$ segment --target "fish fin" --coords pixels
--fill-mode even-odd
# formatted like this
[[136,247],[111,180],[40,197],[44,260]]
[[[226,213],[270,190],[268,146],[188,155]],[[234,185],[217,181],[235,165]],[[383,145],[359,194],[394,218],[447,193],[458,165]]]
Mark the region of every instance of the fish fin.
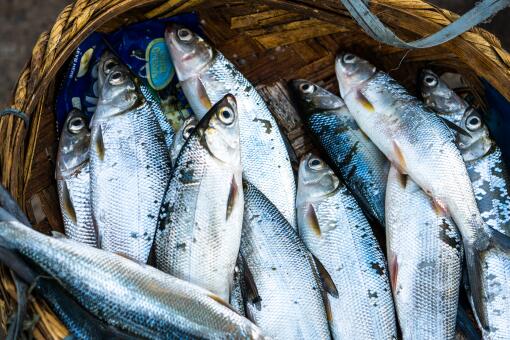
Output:
[[402,174],[407,174],[406,167],[406,163],[404,155],[397,141],[393,140],[392,144],[393,148],[396,158],[395,160],[396,164],[394,164],[398,171]]
[[491,231],[491,246],[492,246],[505,253],[510,254],[510,238],[509,236],[502,233],[497,230],[490,227],[489,227]]
[[356,94],[356,99],[366,110],[370,112],[374,112],[375,110],[374,106],[372,104],[360,90],[358,90]]
[[245,261],[244,258],[241,257],[243,261],[243,278],[245,285],[246,291],[245,289],[246,300],[255,306],[257,310],[261,311],[261,302],[262,300],[259,294],[253,275],[250,270]]
[[313,259],[319,274],[324,290],[329,294],[336,298],[338,298],[338,291],[336,286],[334,282],[329,273],[319,259],[312,254],[313,255],[311,255]]
[[439,200],[440,199],[432,198],[432,203],[434,210],[435,211],[437,215],[446,215],[448,214],[448,210],[446,204]]
[[306,211],[306,220],[307,224],[311,229],[317,236],[321,236],[321,231],[317,215],[314,208],[312,204],[308,204]]
[[398,274],[398,260],[397,256],[393,255],[394,256],[390,256],[390,282],[393,291],[395,295],[396,293]]
[[72,202],[68,187],[66,182],[64,180],[63,187],[63,210],[64,212],[72,221],[75,225],[77,222],[77,215]]
[[206,90],[201,80],[197,79],[196,85],[197,95],[200,101],[200,102],[207,111],[211,109],[213,105],[212,104],[210,100]]
[[472,321],[469,317],[466,311],[460,304],[457,310],[457,315],[456,322],[457,326],[462,332],[466,337],[467,340],[477,340],[482,339],[476,327]]
[[408,175],[398,172],[398,178],[399,182],[404,190],[407,186],[408,178]]
[[447,127],[456,132],[469,138],[473,137],[465,130],[456,124],[443,117],[440,117],[443,122]]
[[333,319],[331,304],[328,295],[329,294],[325,291],[322,292],[323,301],[325,309],[326,315],[328,322],[331,322]]
[[96,133],[95,140],[95,148],[99,158],[102,162],[104,160],[105,150],[104,142],[103,139],[103,135],[101,125],[99,125]]
[[488,323],[483,312],[483,308],[484,294],[483,285],[481,280],[483,271],[483,259],[485,250],[481,251],[474,249],[474,247],[469,248],[465,247],[465,252],[466,266],[468,274],[469,288],[471,293],[469,299],[472,306],[473,313],[481,329],[487,329]]
[[233,210],[235,204],[239,195],[239,189],[235,179],[235,176],[233,176],[231,181],[229,195],[227,201],[226,215],[226,219],[228,220]]
[[232,306],[220,297],[217,295],[212,293],[208,293],[207,296],[209,297],[220,304],[228,308],[232,311],[236,313],[238,313]]

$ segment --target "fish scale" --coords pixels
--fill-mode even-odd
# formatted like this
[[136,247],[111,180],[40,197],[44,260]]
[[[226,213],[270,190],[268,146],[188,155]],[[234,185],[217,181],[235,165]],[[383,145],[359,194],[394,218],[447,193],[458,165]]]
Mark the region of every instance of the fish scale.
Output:
[[388,186],[386,194],[386,229],[388,258],[394,290],[394,295],[397,312],[404,339],[454,339],[456,322],[460,284],[462,276],[462,245],[460,235],[456,227],[448,216],[434,209],[430,198],[409,178],[399,174],[395,168],[391,168],[388,178]]
[[15,221],[2,221],[0,225],[0,242],[2,246],[19,252],[41,266],[46,272],[55,277],[74,298],[91,313],[109,324],[127,330],[144,338],[155,339],[202,338],[216,339],[235,338],[263,339],[260,329],[243,317],[234,312],[224,304],[219,302],[220,298],[205,290],[155,269],[107,252],[66,239],[48,237]]
[[[304,116],[306,125],[314,138],[326,153],[336,171],[369,216],[383,227],[385,222],[384,215],[384,201],[389,163],[386,158],[361,130],[342,100],[328,91],[316,85],[304,80],[297,80],[293,82],[294,92],[298,100],[301,112]],[[303,92],[302,86],[310,86],[306,89],[313,89],[312,93]]]
[[311,159],[318,160],[317,156],[307,155],[301,162],[299,172],[297,202],[298,229],[300,236],[307,247],[321,262],[329,273],[338,290],[338,297],[327,295],[331,309],[330,326],[334,339],[397,339],[396,323],[387,268],[384,256],[367,220],[357,202],[350,192],[336,177],[325,164],[316,172],[307,165]]
[[[170,156],[164,135],[151,105],[147,103],[132,81],[128,70],[119,65],[108,76],[107,81],[111,80],[113,74],[121,73],[128,79],[125,84],[118,86],[109,84],[105,85],[95,114],[91,124],[92,129],[91,152],[91,175],[92,205],[94,216],[94,222],[97,228],[100,247],[108,251],[120,254],[146,264],[152,245],[157,223],[157,218],[166,186],[170,177]],[[111,93],[119,95],[111,99]],[[121,110],[121,114],[113,114],[117,110]],[[114,101],[120,97],[119,102]]]
[[241,255],[245,260],[245,269],[250,271],[260,299],[258,303],[250,299],[245,301],[246,309],[246,315],[267,333],[276,339],[329,339],[330,335],[325,308],[322,297],[322,288],[312,259],[307,249],[293,229],[270,201],[253,185],[244,181],[245,193],[245,211],[241,244]]
[[177,159],[173,175],[164,198],[160,216],[161,221],[156,234],[155,250],[157,267],[170,274],[210,290],[228,302],[235,264],[238,255],[241,235],[243,207],[243,195],[241,187],[242,171],[239,152],[239,131],[237,111],[232,109],[235,119],[229,126],[223,126],[217,116],[226,107],[235,106],[233,97],[227,96],[216,105],[201,121],[184,145]]

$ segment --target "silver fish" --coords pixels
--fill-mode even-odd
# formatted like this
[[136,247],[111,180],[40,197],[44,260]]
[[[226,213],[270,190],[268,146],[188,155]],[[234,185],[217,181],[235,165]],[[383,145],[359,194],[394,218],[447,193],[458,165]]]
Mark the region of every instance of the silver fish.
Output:
[[386,234],[388,259],[397,314],[402,331],[403,339],[454,339],[455,335],[459,292],[462,275],[462,246],[460,234],[450,218],[443,212],[435,209],[430,198],[407,175],[401,175],[393,166],[389,172],[386,196]]
[[48,237],[14,220],[0,222],[0,246],[19,252],[38,264],[49,274],[55,277],[70,294],[89,312],[111,325],[121,328],[145,338],[154,339],[198,338],[215,339],[236,338],[263,339],[261,330],[248,320],[231,310],[229,306],[224,304],[218,296],[192,284],[168,275],[156,269],[127,259],[68,239]]
[[297,80],[292,83],[306,125],[314,138],[327,154],[335,170],[351,191],[364,209],[370,216],[382,226],[384,226],[384,205],[387,176],[390,164],[386,158],[359,127],[342,100],[328,91],[306,80]]
[[239,118],[235,98],[228,94],[211,109],[196,127],[181,151],[176,163],[173,175],[164,198],[160,216],[161,222],[157,230],[155,248],[157,268],[177,277],[205,288],[222,297],[225,301],[229,301],[230,291],[236,260],[239,252],[244,204],[242,188],[242,170],[240,156],[239,131]]
[[[472,108],[440,79],[436,74],[429,70],[425,70],[421,77],[422,81],[422,96],[427,99],[426,104],[443,117],[447,118],[467,132],[469,136],[457,133],[456,142],[463,156],[473,188],[478,206],[482,217],[487,224],[500,232],[510,236],[510,177],[502,156],[501,150],[491,138],[488,129],[481,114]],[[457,105],[447,105],[451,99]]]
[[188,29],[173,24],[166,30],[166,38],[175,68],[184,92],[194,112],[199,119],[211,108],[211,103],[215,103],[228,93],[235,96],[239,107],[240,121],[241,157],[244,171],[243,176],[261,190],[282,213],[291,225],[295,226],[295,180],[284,141],[277,124],[263,100],[254,87],[221,53],[215,50],[200,37]]
[[72,239],[93,246],[97,246],[97,237],[95,228],[93,224],[90,194],[90,168],[89,157],[90,131],[87,125],[87,117],[80,111],[75,109],[70,112],[64,124],[59,144],[56,171],[56,176],[59,198],[64,224],[65,234]]
[[300,237],[311,252],[324,266],[338,290],[338,297],[328,296],[331,311],[329,324],[334,339],[397,339],[396,322],[389,278],[384,255],[362,211],[351,193],[339,180],[328,166],[319,157],[308,153],[301,161],[299,169],[297,200],[298,229]]
[[245,261],[245,271],[249,271],[253,280],[252,284],[245,282],[250,291],[245,293],[247,297],[245,301],[247,317],[256,323],[264,331],[276,339],[330,339],[330,334],[326,310],[323,301],[322,284],[318,276],[313,258],[294,230],[271,202],[253,185],[244,180],[245,196],[245,210],[241,248],[241,255]]
[[171,162],[168,148],[161,128],[154,112],[139,90],[126,67],[122,65],[116,65],[106,77],[97,108],[90,125],[92,130],[90,154],[91,162],[91,181],[92,203],[94,223],[97,229],[99,246],[103,249],[126,256],[142,263],[146,263],[151,249],[158,220],[157,219],[163,196],[170,177]]
[[172,165],[175,166],[175,163],[184,144],[189,138],[198,123],[198,121],[194,116],[190,116],[184,121],[179,129],[176,133],[171,150],[171,155]]
[[504,235],[489,227],[483,220],[479,211],[467,171],[459,151],[454,143],[452,133],[439,117],[425,107],[423,103],[408,94],[406,90],[387,74],[377,70],[374,66],[352,54],[345,53],[339,56],[336,61],[336,71],[340,86],[340,92],[351,113],[361,128],[401,173],[407,174],[433,199],[436,206],[450,214],[462,235],[470,285],[472,289],[474,310],[484,328],[488,325],[483,308],[482,281],[485,255],[493,249],[500,249],[507,253],[510,248],[510,240]]

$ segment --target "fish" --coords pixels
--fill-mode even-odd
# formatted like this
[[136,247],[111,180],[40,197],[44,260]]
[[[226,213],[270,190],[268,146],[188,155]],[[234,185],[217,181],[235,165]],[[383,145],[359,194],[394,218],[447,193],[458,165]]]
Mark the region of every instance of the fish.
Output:
[[198,123],[198,121],[194,116],[190,116],[183,122],[179,129],[176,133],[175,136],[170,153],[171,155],[172,166],[175,166],[175,163],[184,144],[189,138]]
[[333,339],[397,339],[396,321],[387,266],[383,253],[363,212],[352,194],[322,159],[315,154],[309,153],[302,158],[299,168],[296,206],[297,210],[299,236],[310,251],[324,266],[338,290],[338,296],[327,295],[330,308],[329,321]]
[[3,218],[0,223],[0,246],[12,251],[17,252],[34,262],[43,270],[57,280],[72,297],[90,313],[108,324],[143,338],[160,339],[191,338],[221,339],[230,338],[265,339],[264,333],[250,321],[235,312],[216,295],[197,286],[164,273],[152,267],[135,262],[119,255],[110,253],[69,239],[49,237],[30,228],[13,219]]
[[305,80],[296,80],[291,83],[306,126],[319,146],[324,150],[334,169],[347,186],[370,217],[383,227],[385,222],[384,211],[385,193],[389,163],[386,158],[359,127],[342,100],[333,94],[317,85]]
[[395,167],[391,167],[388,178],[388,185],[386,193],[386,236],[388,259],[396,308],[403,339],[455,339],[459,294],[462,275],[463,249],[460,233],[450,217],[445,212],[435,208],[432,201],[412,179],[398,172]]
[[155,243],[155,252],[157,268],[176,277],[210,290],[228,303],[235,266],[239,251],[244,205],[242,186],[242,172],[239,135],[239,117],[236,100],[231,94],[220,100],[200,122],[184,145],[176,161],[175,168],[164,197],[159,217],[160,222],[157,229]]
[[120,254],[141,263],[146,263],[152,246],[158,221],[158,216],[165,190],[171,175],[171,163],[169,150],[162,130],[151,106],[146,100],[126,66],[120,64],[115,66],[106,77],[96,111],[91,121],[90,161],[91,177],[91,196],[93,220],[98,236],[98,244],[101,249]]
[[233,308],[235,310],[241,315],[246,316],[244,298],[243,294],[243,290],[245,290],[244,275],[245,275],[244,268],[244,260],[239,255],[238,257],[234,271],[232,287],[230,294],[230,304]]
[[327,314],[323,298],[323,286],[314,259],[293,228],[268,198],[251,183],[243,181],[245,196],[245,210],[240,254],[245,261],[243,270],[248,271],[251,282],[246,282],[245,301],[246,316],[272,337],[276,339],[330,339]]
[[182,26],[175,24],[170,24],[166,30],[165,36],[181,87],[193,111],[199,120],[205,114],[213,104],[229,93],[235,96],[239,109],[240,117],[239,121],[241,146],[241,157],[244,171],[243,176],[261,190],[276,206],[291,225],[296,226],[294,203],[296,191],[295,178],[283,137],[275,120],[262,98],[254,87],[229,60],[197,34]]
[[[436,74],[429,70],[425,70],[422,75],[422,96],[427,98],[426,104],[436,111],[442,117],[446,117],[459,127],[468,132],[468,136],[456,133],[456,143],[463,157],[473,188],[478,207],[484,220],[489,226],[503,234],[510,235],[510,211],[509,180],[508,171],[500,149],[492,139],[482,114],[473,108],[445,84]],[[492,249],[484,255],[484,269],[481,274],[483,294],[484,299],[482,317],[477,320],[481,326],[484,337],[494,339],[510,338],[510,326],[508,322],[510,315],[510,260],[508,255],[497,249]],[[446,98],[455,98],[454,102],[460,105],[446,105],[451,100]],[[473,299],[472,293],[468,293],[472,303]],[[472,291],[467,283],[467,292]]]
[[79,110],[73,109],[68,115],[63,127],[59,143],[56,168],[56,177],[59,200],[63,218],[65,234],[72,239],[96,247],[97,245],[97,234],[93,223],[92,212],[90,184],[90,159],[89,155],[90,143],[90,130],[88,126],[88,118]]
[[[456,143],[463,157],[472,185],[477,203],[483,219],[489,226],[510,237],[510,177],[500,149],[490,135],[489,130],[482,114],[474,109],[451,89],[433,72],[429,70],[424,70],[421,76],[422,82],[421,88],[422,96],[428,99],[424,102],[439,115],[448,119],[459,127],[468,132],[469,136],[458,133],[456,135]],[[457,105],[448,105],[449,101],[453,101]]]
[[510,248],[510,241],[508,237],[489,227],[482,219],[463,159],[454,142],[454,137],[449,129],[439,117],[387,74],[378,70],[369,62],[349,53],[342,53],[336,59],[336,72],[342,97],[351,113],[360,127],[400,172],[407,175],[432,198],[435,206],[451,215],[462,236],[468,274],[473,297],[473,308],[484,330],[489,326],[484,312],[483,277],[486,270],[484,257],[493,249],[498,249],[507,255]]

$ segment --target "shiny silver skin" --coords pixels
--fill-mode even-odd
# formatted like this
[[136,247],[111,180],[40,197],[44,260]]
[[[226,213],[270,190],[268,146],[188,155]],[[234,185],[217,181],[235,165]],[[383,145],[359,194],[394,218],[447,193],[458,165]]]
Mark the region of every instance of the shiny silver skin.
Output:
[[239,130],[239,119],[235,97],[227,95],[211,109],[209,113],[203,118],[183,147],[177,159],[173,175],[164,198],[159,217],[161,221],[156,234],[155,251],[157,268],[172,275],[210,290],[228,302],[236,260],[239,252],[244,205],[242,186],[242,171],[240,155]]
[[459,292],[462,275],[462,244],[460,234],[450,218],[443,212],[434,207],[430,198],[407,175],[401,175],[393,166],[389,172],[386,196],[386,236],[388,259],[396,308],[403,339],[455,339]]
[[157,224],[157,218],[166,186],[169,180],[171,163],[169,151],[155,112],[142,95],[126,67],[118,64],[107,75],[95,113],[91,122],[91,145],[90,149],[91,185],[93,217],[98,234],[98,243],[101,248],[108,251],[121,254],[142,263],[146,263],[151,249]]
[[175,163],[184,144],[188,139],[192,133],[198,123],[198,120],[194,116],[190,116],[184,121],[175,135],[171,150],[171,155],[172,165],[175,166]]
[[245,308],[245,304],[244,300],[243,291],[246,288],[244,284],[244,264],[241,257],[239,256],[235,266],[233,278],[232,287],[230,295],[230,303],[233,309],[237,311],[241,315],[246,315]]
[[389,163],[387,159],[361,130],[342,100],[328,91],[306,80],[295,80],[292,84],[305,123],[314,138],[327,154],[334,168],[349,189],[353,193],[363,209],[376,221],[384,227],[384,205],[386,185]]
[[396,322],[388,272],[384,255],[362,211],[351,193],[339,180],[328,166],[316,155],[308,154],[300,161],[297,196],[297,210],[299,235],[312,254],[323,264],[338,290],[338,297],[327,295],[331,311],[329,322],[333,339],[397,339]]
[[[426,104],[436,111],[442,117],[447,118],[469,133],[470,137],[457,133],[456,141],[465,161],[466,166],[474,191],[476,200],[483,219],[488,225],[506,235],[510,235],[510,177],[500,149],[490,137],[488,128],[479,112],[470,108],[468,104],[444,83],[436,74],[429,70],[425,70],[421,79],[428,79],[437,86],[426,85],[424,82],[421,87],[422,95],[427,98]],[[454,98],[459,105],[446,105],[448,98]]]
[[386,73],[379,71],[370,63],[351,54],[346,53],[337,57],[336,70],[342,97],[360,127],[387,157],[400,172],[407,174],[434,200],[436,206],[449,213],[462,234],[469,280],[472,291],[474,310],[484,328],[488,325],[484,308],[484,297],[482,291],[482,280],[485,269],[484,256],[492,249],[502,249],[508,253],[509,239],[488,226],[483,220],[477,205],[469,177],[461,155],[453,140],[454,136],[442,120],[421,102],[407,93],[407,91]]
[[245,261],[245,265],[250,272],[257,290],[259,299],[249,298],[245,300],[246,313],[247,317],[256,323],[262,330],[275,339],[330,339],[327,316],[323,298],[322,284],[316,270],[314,260],[294,229],[279,212],[273,204],[253,185],[244,180],[245,198],[245,209],[242,240],[241,245],[241,255]]
[[80,111],[75,109],[70,112],[64,124],[59,143],[56,171],[56,177],[59,199],[64,225],[65,234],[73,240],[93,246],[97,246],[97,237],[92,218],[92,211],[90,193],[90,165],[89,158],[90,132],[87,117]]
[[277,123],[253,85],[239,72],[233,64],[200,37],[188,29],[172,23],[166,30],[166,40],[180,83],[194,113],[199,119],[212,107],[211,103],[215,103],[228,93],[235,96],[239,108],[240,118],[241,157],[244,171],[243,176],[263,192],[280,211],[291,225],[296,226],[294,205],[296,192],[294,175],[291,166],[288,153]]
[[260,329],[251,322],[233,311],[217,296],[201,288],[166,274],[156,269],[130,260],[68,239],[48,237],[16,221],[9,220],[0,222],[0,245],[19,252],[42,267],[48,274],[56,278],[61,285],[88,311],[109,324],[126,330],[143,338],[154,339],[197,338],[212,339],[238,338],[263,339]]

